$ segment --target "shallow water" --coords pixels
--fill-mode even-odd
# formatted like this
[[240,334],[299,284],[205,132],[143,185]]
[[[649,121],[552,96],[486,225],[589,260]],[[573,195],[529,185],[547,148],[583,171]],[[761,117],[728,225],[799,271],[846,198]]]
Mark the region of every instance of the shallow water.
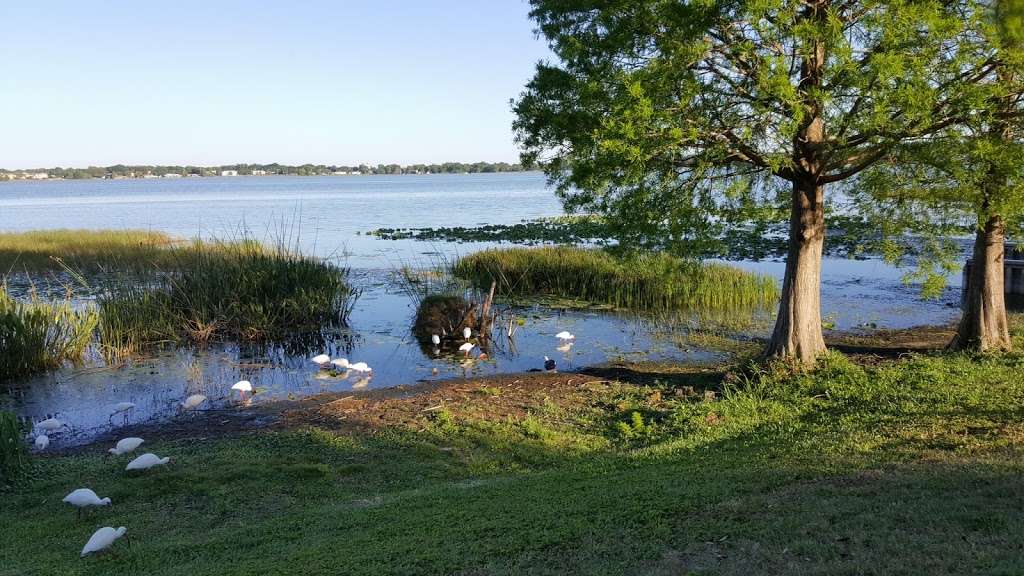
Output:
[[[541,368],[545,354],[556,359],[560,369],[572,369],[622,358],[708,362],[721,358],[719,353],[674,344],[653,335],[650,324],[633,316],[603,312],[532,309],[516,311],[525,322],[512,345],[498,332],[487,359],[471,361],[422,349],[410,333],[415,304],[390,280],[390,271],[402,264],[427,265],[486,245],[379,240],[364,233],[380,227],[473,226],[486,223],[503,224],[561,213],[560,206],[538,173],[513,174],[355,177],[255,177],[154,180],[19,182],[0,183],[0,230],[14,231],[47,228],[148,228],[183,236],[231,236],[244,227],[273,242],[285,229],[299,232],[289,239],[310,254],[343,259],[354,271],[354,282],[364,290],[351,317],[351,328],[306,349],[292,350],[227,347],[178,351],[113,369],[98,364],[70,367],[25,382],[14,395],[3,401],[32,422],[54,415],[73,427],[54,439],[57,444],[81,442],[124,421],[121,416],[110,418],[114,404],[127,400],[137,405],[127,418],[133,423],[173,417],[184,397],[200,392],[211,399],[203,408],[214,408],[238,402],[229,394],[232,383],[247,378],[256,388],[255,402],[298,397],[319,392],[383,387],[456,376],[520,371]],[[875,260],[826,259],[823,274],[823,316],[841,330],[862,327],[902,327],[951,321],[957,316],[958,276],[941,300],[922,302],[914,289],[901,283],[902,272]],[[328,377],[307,359],[321,351],[368,363],[374,369],[370,379]],[[783,262],[743,262],[735,264],[782,279]],[[559,352],[554,334],[563,329],[578,335],[571,349]],[[764,335],[768,325],[763,321],[747,335]]]

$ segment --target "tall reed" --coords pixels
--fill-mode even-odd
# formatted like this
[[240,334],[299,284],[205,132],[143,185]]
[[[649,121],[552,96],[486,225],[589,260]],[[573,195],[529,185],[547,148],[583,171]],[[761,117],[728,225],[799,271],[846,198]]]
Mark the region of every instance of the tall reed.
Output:
[[774,279],[721,264],[711,264],[684,260],[662,253],[646,252],[615,256],[603,250],[572,247],[552,247],[530,248],[515,247],[486,250],[457,259],[452,272],[481,289],[496,280],[501,294],[516,297],[556,297],[611,305],[619,308],[646,311],[693,309],[729,309],[763,307],[772,304],[780,295]]
[[9,485],[26,462],[26,449],[21,425],[15,414],[9,411],[0,411],[0,487]]
[[69,300],[54,302],[43,302],[34,297],[28,301],[17,301],[8,294],[5,288],[0,290],[0,381],[29,375],[58,367],[66,361],[77,361],[82,359],[91,341],[99,319],[98,313],[93,306],[76,309]]
[[269,247],[248,239],[237,241],[197,241],[176,251],[180,260],[172,263],[171,269],[153,276],[147,284],[130,283],[113,289],[100,298],[100,341],[107,358],[136,353],[146,346],[163,342],[204,342],[228,338],[246,341],[282,339],[292,334],[319,330],[326,325],[346,323],[358,293],[348,283],[349,270],[278,246]]

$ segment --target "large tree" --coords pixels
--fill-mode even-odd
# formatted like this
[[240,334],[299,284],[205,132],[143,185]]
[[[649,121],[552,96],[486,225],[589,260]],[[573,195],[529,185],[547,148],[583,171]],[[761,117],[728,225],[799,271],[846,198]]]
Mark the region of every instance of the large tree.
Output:
[[690,239],[703,237],[725,222],[773,213],[758,207],[783,208],[789,213],[789,244],[780,308],[766,355],[813,363],[825,348],[820,317],[820,282],[828,186],[853,178],[905,143],[924,138],[962,121],[977,98],[971,87],[990,73],[992,65],[976,30],[980,9],[974,1],[702,0],[531,0],[532,14],[558,61],[538,63],[536,74],[515,105],[515,129],[527,163],[541,163],[569,209],[604,211],[626,232],[655,233],[662,231]]

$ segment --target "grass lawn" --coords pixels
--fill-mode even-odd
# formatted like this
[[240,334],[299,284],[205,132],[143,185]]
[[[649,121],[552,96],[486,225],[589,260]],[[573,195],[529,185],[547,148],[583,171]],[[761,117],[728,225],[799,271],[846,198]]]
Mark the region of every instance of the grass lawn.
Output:
[[[0,494],[0,574],[183,574],[981,574],[1024,574],[1024,354],[995,357],[928,356],[864,365],[832,354],[815,373],[793,376],[779,370],[726,378],[712,371],[638,372],[627,369],[606,376],[569,374],[443,386],[417,397],[370,402],[352,398],[293,409],[276,429],[217,438],[209,434],[150,441],[144,448],[173,458],[168,467],[133,476],[122,471],[127,458],[105,459],[100,445],[79,453],[36,458],[27,476],[11,491]],[[93,530],[103,525],[126,526],[133,545],[118,541],[114,553],[80,559],[79,552]],[[83,485],[114,501],[80,521],[60,498]]]

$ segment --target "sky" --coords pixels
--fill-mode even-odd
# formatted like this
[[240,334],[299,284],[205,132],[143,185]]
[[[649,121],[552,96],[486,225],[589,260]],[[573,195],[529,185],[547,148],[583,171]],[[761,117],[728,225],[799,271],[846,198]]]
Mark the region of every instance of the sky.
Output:
[[115,164],[217,165],[239,163],[407,164],[452,161],[517,161],[518,153],[512,138],[510,100],[521,92],[538,60],[550,57],[545,43],[536,37],[525,0],[437,0],[235,1],[13,0],[0,3],[0,168],[105,166]]

